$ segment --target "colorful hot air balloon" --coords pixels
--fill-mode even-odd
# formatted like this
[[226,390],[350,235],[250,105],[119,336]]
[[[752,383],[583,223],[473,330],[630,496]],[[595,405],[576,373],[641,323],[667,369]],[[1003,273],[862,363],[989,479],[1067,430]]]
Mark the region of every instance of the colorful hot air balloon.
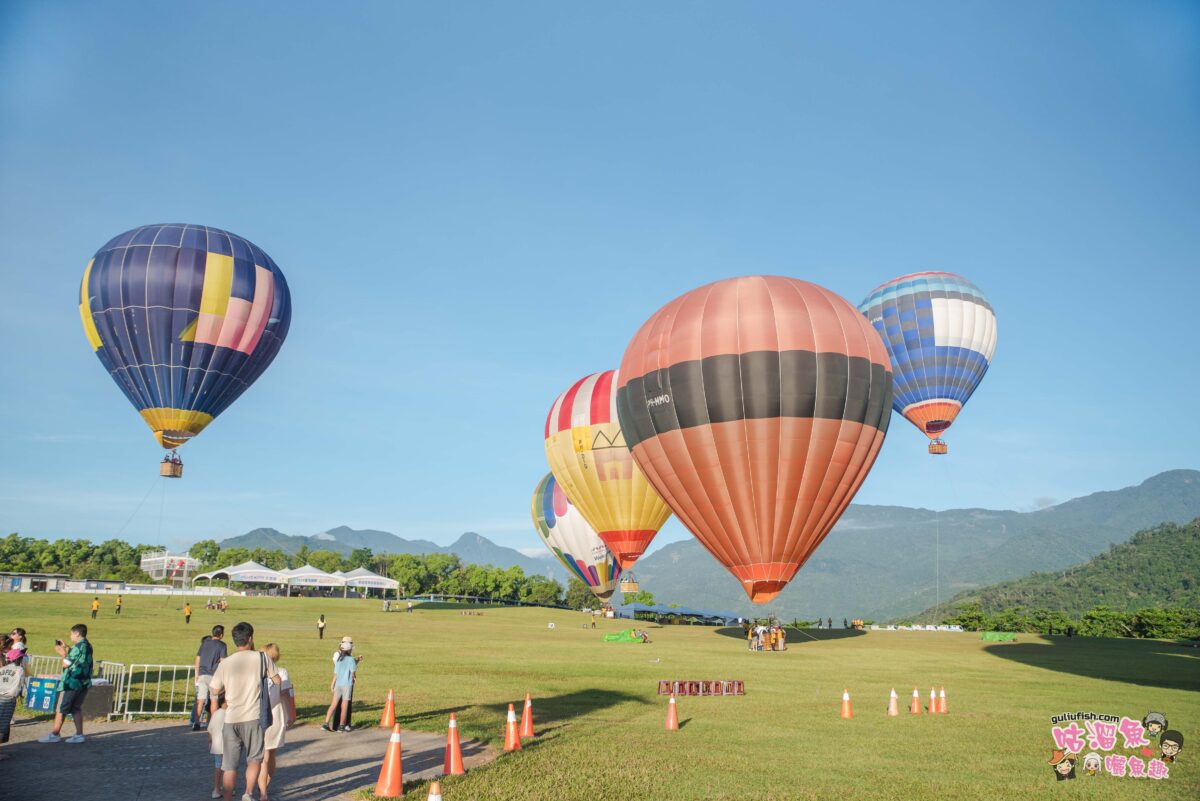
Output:
[[609,600],[616,588],[620,570],[615,557],[566,496],[552,474],[547,474],[538,484],[533,495],[531,508],[534,524],[546,546],[570,573],[585,583],[600,600]]
[[996,346],[996,321],[994,310],[978,288],[960,276],[944,272],[922,272],[893,279],[874,290],[858,307],[880,334],[889,353],[894,376],[893,408],[930,438],[929,453],[944,454],[948,448],[939,436],[948,429],[987,371]]
[[670,510],[646,480],[630,456],[616,413],[617,372],[611,370],[590,375],[576,382],[555,401],[548,416],[545,429],[545,449],[552,472],[573,503],[617,558],[621,568],[627,570],[642,555],[649,543],[670,515]]
[[723,280],[698,288],[668,303],[644,324],[629,343],[621,365],[618,405],[621,423],[637,464],[689,530],[740,581],[752,602],[763,603],[777,596],[826,536],[850,502],[876,459],[888,426],[892,385],[887,353],[877,334],[849,302],[820,286],[787,277],[755,276]]
[[87,339],[99,359],[166,449],[174,449],[195,437],[246,390],[274,359],[287,334],[291,315],[290,295],[283,274],[268,255],[246,239],[218,229],[193,225],[172,224],[140,227],[117,236],[101,248],[88,263],[82,281],[79,308]]

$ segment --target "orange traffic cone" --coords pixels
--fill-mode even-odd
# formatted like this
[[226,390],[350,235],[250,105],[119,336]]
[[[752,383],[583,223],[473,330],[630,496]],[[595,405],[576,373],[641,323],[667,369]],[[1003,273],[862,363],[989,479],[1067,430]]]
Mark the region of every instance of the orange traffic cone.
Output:
[[910,714],[921,714],[923,710],[921,704],[918,689],[914,687],[910,709]]
[[665,727],[666,731],[677,731],[679,728],[676,699],[673,693],[670,697]]
[[898,697],[894,687],[890,693],[889,701],[887,709],[887,716],[898,716]]
[[427,801],[442,801],[442,796],[440,782],[435,779],[430,785],[427,797]]
[[521,743],[518,731],[518,725],[515,713],[514,705],[510,703],[508,709],[504,743],[503,750],[507,752],[517,750],[521,750]]
[[394,699],[394,691],[389,689],[386,700],[385,707],[380,723],[380,727],[386,728],[390,728],[396,725]]
[[939,693],[939,708],[938,710],[940,714],[947,714],[948,712],[946,697],[944,686],[941,686]]
[[936,694],[934,688],[931,687],[929,699],[929,704],[928,711],[935,714],[938,712],[938,708]]
[[403,794],[403,778],[401,752],[401,739],[400,726],[396,724],[390,737],[388,747],[377,784],[374,791],[376,796],[382,798],[400,798]]
[[844,689],[841,705],[840,717],[843,719],[852,719],[853,715],[849,692],[848,689]]
[[444,775],[463,775],[465,772],[455,713],[451,712],[447,737],[444,764]]
[[530,738],[535,737],[533,724],[533,720],[531,696],[528,692],[525,697],[524,707],[520,724],[519,735],[522,738]]

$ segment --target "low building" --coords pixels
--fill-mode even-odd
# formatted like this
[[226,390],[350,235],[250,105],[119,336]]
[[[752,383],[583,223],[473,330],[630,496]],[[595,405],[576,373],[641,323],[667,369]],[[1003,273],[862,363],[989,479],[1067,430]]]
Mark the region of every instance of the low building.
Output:
[[80,579],[66,581],[62,591],[71,592],[121,593],[126,591],[126,581],[117,579]]
[[0,592],[57,592],[64,591],[66,583],[69,579],[68,574],[46,573],[33,573],[0,571]]
[[141,556],[140,566],[143,571],[156,581],[167,581],[180,586],[186,586],[199,567],[199,561],[185,554],[170,554],[166,549],[159,551],[147,552]]

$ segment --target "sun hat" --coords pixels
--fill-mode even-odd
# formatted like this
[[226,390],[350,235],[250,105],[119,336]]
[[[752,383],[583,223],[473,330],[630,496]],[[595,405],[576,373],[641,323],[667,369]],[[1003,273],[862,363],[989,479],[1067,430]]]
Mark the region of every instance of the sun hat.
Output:
[[348,651],[352,650],[353,646],[353,642],[352,637],[346,636],[342,638],[340,645],[340,649],[344,651]]

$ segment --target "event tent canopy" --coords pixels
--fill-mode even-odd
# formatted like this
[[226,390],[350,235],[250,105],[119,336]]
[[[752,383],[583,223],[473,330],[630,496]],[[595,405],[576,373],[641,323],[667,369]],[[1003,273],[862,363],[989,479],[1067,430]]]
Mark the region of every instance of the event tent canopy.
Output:
[[637,603],[631,603],[615,607],[615,612],[618,617],[627,618],[633,618],[636,613],[648,613],[665,616],[692,617],[706,619],[718,619],[726,622],[738,620],[738,616],[734,613],[708,610],[703,610],[690,607],[672,607],[664,605],[648,605]]
[[254,561],[248,561],[241,564],[222,568],[206,573],[195,576],[193,583],[197,580],[204,579],[210,580],[224,578],[230,581],[245,583],[285,584],[286,579],[284,573],[264,566]]
[[340,587],[345,586],[347,582],[341,575],[332,574],[308,564],[301,567],[280,572],[289,586],[322,587]]
[[343,578],[348,586],[372,589],[385,589],[396,590],[400,587],[398,581],[379,575],[363,567],[351,571],[337,574]]

